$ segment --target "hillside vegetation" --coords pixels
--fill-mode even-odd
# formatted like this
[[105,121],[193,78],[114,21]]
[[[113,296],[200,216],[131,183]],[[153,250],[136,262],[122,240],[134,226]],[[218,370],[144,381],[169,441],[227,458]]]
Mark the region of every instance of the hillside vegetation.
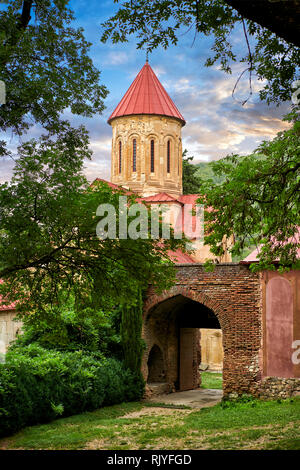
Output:
[[194,165],[197,169],[195,173],[196,176],[201,178],[203,180],[207,180],[211,179],[215,184],[221,184],[225,179],[226,178],[218,175],[217,175],[213,172],[212,165],[213,162],[201,162]]
[[[225,180],[225,175],[218,175],[214,173],[213,168],[213,162],[202,162],[193,164],[196,169],[193,174],[195,178],[204,182],[210,180],[216,185],[222,184]],[[255,245],[251,245],[246,247],[245,247],[239,255],[232,256],[232,262],[238,262],[242,260],[246,257],[255,249]],[[200,184],[199,180],[199,192],[200,192]]]

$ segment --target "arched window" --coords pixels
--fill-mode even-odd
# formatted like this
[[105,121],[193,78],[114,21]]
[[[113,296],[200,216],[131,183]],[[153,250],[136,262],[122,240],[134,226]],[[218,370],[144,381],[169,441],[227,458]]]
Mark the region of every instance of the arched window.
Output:
[[122,171],[122,144],[120,140],[119,142],[119,173],[123,172]]
[[136,139],[133,139],[133,172],[136,172]]
[[151,140],[151,147],[150,145],[151,149],[151,171],[153,174],[154,170],[154,155],[155,157],[154,150],[154,140]]
[[167,145],[167,173],[170,173],[170,150],[171,144],[170,140],[168,140]]
[[147,382],[150,383],[156,383],[160,382],[161,383],[165,382],[166,378],[166,375],[164,365],[163,355],[161,349],[155,344],[150,351],[147,366],[148,364],[148,375]]

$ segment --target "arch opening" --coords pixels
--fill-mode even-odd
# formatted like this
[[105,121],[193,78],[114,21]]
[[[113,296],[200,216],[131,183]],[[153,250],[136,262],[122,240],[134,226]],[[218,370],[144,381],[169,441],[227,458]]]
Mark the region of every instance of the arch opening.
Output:
[[[148,337],[152,343],[160,344],[162,351],[162,355],[165,359],[164,380],[174,390],[188,390],[198,388],[201,382],[201,371],[208,370],[221,371],[223,364],[223,353],[222,330],[217,316],[214,311],[205,305],[182,295],[176,295],[153,306],[149,311],[145,322],[146,342]],[[151,350],[148,361],[148,369],[153,360]],[[153,380],[152,373],[149,372],[148,381]]]
[[155,344],[151,349],[149,355],[147,364],[148,366],[148,376],[147,383],[161,383],[165,382],[165,369],[164,365],[163,354],[159,346]]

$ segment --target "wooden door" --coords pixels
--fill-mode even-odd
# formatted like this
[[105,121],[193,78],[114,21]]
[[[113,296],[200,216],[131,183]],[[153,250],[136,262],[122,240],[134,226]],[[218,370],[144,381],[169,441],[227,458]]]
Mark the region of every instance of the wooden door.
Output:
[[180,328],[179,353],[179,387],[180,391],[189,390],[194,389],[198,387],[198,376],[197,349],[197,328]]

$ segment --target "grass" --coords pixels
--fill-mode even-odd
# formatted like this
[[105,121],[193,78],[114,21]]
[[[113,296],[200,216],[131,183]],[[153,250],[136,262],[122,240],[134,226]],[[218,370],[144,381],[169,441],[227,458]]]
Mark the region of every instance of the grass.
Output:
[[177,404],[168,403],[156,402],[150,402],[150,401],[144,403],[144,406],[149,407],[159,408],[178,409],[192,409],[190,406]]
[[222,389],[222,373],[202,372],[201,373],[201,380],[202,378],[201,384],[201,388],[208,389]]
[[57,420],[50,423],[26,428],[14,436],[0,440],[0,449],[107,449],[111,450],[128,449],[272,449],[300,449],[300,397],[296,397],[292,400],[272,401],[251,400],[244,402],[219,404],[215,406],[198,410],[149,407],[141,402],[127,403],[103,408],[95,411]]

